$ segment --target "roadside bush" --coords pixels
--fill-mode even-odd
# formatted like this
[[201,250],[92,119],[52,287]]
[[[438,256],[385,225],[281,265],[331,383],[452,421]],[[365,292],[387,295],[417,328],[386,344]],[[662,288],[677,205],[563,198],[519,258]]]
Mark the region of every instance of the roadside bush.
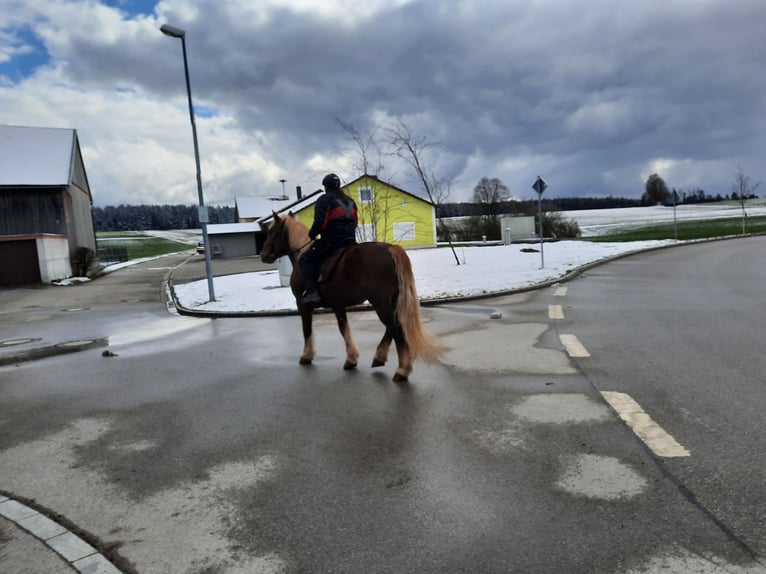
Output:
[[71,264],[73,275],[77,277],[86,277],[88,272],[94,261],[95,255],[94,251],[89,248],[81,246],[76,248],[74,253],[71,258]]
[[578,223],[572,219],[565,219],[560,212],[545,212],[543,215],[543,237],[564,238],[575,238],[580,237],[581,233]]

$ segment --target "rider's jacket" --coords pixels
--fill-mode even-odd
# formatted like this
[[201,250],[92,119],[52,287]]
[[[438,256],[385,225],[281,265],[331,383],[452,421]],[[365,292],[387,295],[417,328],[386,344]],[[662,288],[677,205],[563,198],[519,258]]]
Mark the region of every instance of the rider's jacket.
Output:
[[328,191],[318,199],[315,205],[314,221],[309,231],[310,238],[314,239],[321,234],[322,241],[333,244],[351,242],[355,241],[355,232],[358,221],[356,204],[351,198],[339,191]]

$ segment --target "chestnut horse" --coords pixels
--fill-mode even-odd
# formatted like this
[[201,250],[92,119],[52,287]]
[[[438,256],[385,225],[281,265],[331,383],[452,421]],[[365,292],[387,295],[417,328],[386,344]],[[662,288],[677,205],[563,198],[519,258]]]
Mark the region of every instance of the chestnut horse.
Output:
[[[352,245],[339,257],[327,279],[319,281],[319,291],[322,298],[322,306],[331,308],[336,316],[338,327],[345,341],[346,355],[344,370],[356,368],[360,352],[352,339],[346,309],[368,301],[385,327],[385,332],[376,350],[371,367],[383,366],[387,360],[391,342],[395,341],[399,362],[393,380],[398,382],[407,381],[416,358],[433,363],[443,352],[438,340],[423,328],[411,262],[404,249],[399,246],[380,242],[368,242]],[[293,266],[290,284],[302,320],[304,348],[300,358],[300,364],[310,364],[315,357],[314,338],[312,330],[313,305],[301,305],[300,299],[304,289],[298,260],[311,243],[306,226],[289,215],[284,218],[273,212],[273,220],[268,229],[266,240],[261,250],[261,260],[272,264],[278,257],[289,256]]]

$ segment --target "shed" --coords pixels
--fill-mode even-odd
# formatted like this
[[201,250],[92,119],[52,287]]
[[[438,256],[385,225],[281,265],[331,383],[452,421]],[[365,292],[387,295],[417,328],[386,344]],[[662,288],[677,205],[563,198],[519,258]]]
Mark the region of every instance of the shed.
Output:
[[46,283],[73,275],[73,261],[76,265],[87,254],[89,264],[96,251],[96,241],[92,213],[92,197],[76,131],[72,129],[0,126],[0,285]]
[[256,221],[246,223],[212,224],[207,225],[208,239],[212,247],[211,255],[217,257],[230,258],[250,256],[256,255],[258,251],[256,243],[257,235],[260,231],[260,226]]

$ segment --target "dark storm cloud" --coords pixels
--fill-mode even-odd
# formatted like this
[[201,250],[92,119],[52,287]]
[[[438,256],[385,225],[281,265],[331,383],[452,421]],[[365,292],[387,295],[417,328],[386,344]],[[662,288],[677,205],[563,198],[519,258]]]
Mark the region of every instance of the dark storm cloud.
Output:
[[[466,196],[481,176],[498,177],[528,195],[527,187],[541,171],[552,181],[551,194],[639,195],[653,162],[668,160],[678,164],[663,174],[671,187],[700,186],[725,193],[739,164],[758,180],[765,141],[766,44],[762,38],[766,6],[761,0],[640,1],[466,3],[425,1],[382,9],[369,18],[355,21],[281,8],[240,16],[227,2],[197,2],[198,16],[190,21],[175,20],[172,11],[162,15],[168,22],[186,28],[194,93],[204,104],[233,113],[243,131],[270,133],[273,147],[261,152],[285,164],[343,147],[344,135],[334,123],[337,117],[362,130],[370,129],[374,112],[406,120],[419,134],[441,143]],[[69,72],[81,81],[135,82],[158,94],[178,93],[177,47],[159,34],[136,29],[112,45],[82,36],[74,40]],[[713,162],[721,167],[711,182],[697,181],[694,166]],[[503,161],[516,167],[503,170]]]

